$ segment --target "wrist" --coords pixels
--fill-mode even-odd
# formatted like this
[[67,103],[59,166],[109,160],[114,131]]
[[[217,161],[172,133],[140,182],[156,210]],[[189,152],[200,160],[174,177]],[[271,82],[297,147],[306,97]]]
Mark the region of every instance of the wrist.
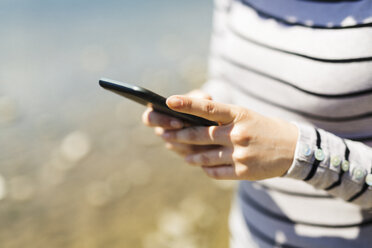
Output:
[[284,173],[280,176],[282,176],[286,175],[293,164],[295,159],[296,150],[297,150],[300,135],[299,133],[299,129],[297,125],[295,123],[289,122],[288,125],[288,137],[287,144],[288,150],[287,157],[287,161],[284,166]]
[[277,171],[276,176],[282,176],[286,175],[288,171],[291,167],[295,159],[296,150],[299,137],[299,128],[293,123],[281,120],[279,120],[277,133],[279,134],[279,144],[276,144],[276,154],[278,160],[276,164],[277,164]]

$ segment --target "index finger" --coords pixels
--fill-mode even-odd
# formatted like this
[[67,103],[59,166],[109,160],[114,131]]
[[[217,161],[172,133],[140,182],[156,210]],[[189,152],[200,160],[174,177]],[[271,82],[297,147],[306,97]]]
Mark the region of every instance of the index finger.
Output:
[[143,113],[142,118],[142,122],[146,125],[150,127],[161,127],[168,130],[176,129],[180,129],[184,127],[184,123],[180,120],[161,113],[157,112],[150,108],[149,108]]
[[222,124],[226,124],[230,123],[234,120],[236,115],[234,112],[233,106],[226,104],[215,102],[210,100],[195,98],[184,96],[172,96],[167,99],[166,103],[167,103],[168,107],[176,111],[197,116],[204,118],[209,120],[218,122]]

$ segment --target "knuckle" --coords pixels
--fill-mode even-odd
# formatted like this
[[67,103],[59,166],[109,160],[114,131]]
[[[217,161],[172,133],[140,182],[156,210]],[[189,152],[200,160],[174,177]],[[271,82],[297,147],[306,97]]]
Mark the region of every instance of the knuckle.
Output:
[[166,142],[165,145],[166,148],[173,151],[176,149],[174,145],[172,143],[168,142]]
[[241,178],[245,177],[248,172],[249,175],[248,171],[248,167],[244,167],[244,168],[241,166],[236,166],[235,169],[235,173],[237,177]]
[[181,106],[185,109],[187,109],[187,110],[192,108],[192,101],[189,99],[183,99],[183,106]]
[[224,130],[221,128],[217,126],[210,126],[212,127],[208,127],[207,130],[208,135],[211,140],[217,140],[218,138],[219,137],[224,135]]
[[241,145],[248,145],[251,139],[251,137],[248,130],[246,130],[242,128],[235,128],[231,131],[230,135],[231,141],[234,143]]
[[149,111],[145,111],[142,115],[142,122],[146,125],[150,125],[150,118],[149,113],[150,113]]
[[220,174],[219,170],[218,170],[215,168],[211,168],[207,170],[207,175],[212,178],[216,179],[220,179],[221,178],[221,174]]
[[212,102],[208,101],[204,107],[203,111],[204,109],[204,113],[205,112],[209,115],[214,115],[216,111],[216,109]]
[[166,130],[164,130],[164,131],[161,135],[162,138],[167,141],[172,141],[177,140],[178,135],[177,132]]
[[238,107],[234,110],[236,111],[237,119],[252,119],[253,115],[254,112],[252,110],[241,107]]
[[199,158],[198,160],[202,163],[200,164],[207,165],[210,163],[210,158],[205,154],[201,154],[200,153]]
[[233,162],[234,161],[240,163],[241,163],[245,162],[248,158],[248,156],[245,151],[241,150],[243,149],[239,149],[235,151],[234,151],[232,155]]
[[192,127],[189,128],[185,130],[186,136],[185,134],[186,138],[187,139],[191,141],[195,141],[196,140],[198,136],[198,132],[196,128]]
[[165,131],[163,128],[159,127],[155,127],[154,129],[154,133],[159,136],[161,136]]
[[185,156],[187,154],[186,149],[178,144],[170,142],[167,142],[166,144],[166,148],[178,154],[178,155]]
[[241,138],[241,134],[238,130],[234,129],[230,132],[230,138],[233,143],[234,143],[240,140]]
[[204,93],[204,98],[208,100],[212,100],[212,97],[208,94]]

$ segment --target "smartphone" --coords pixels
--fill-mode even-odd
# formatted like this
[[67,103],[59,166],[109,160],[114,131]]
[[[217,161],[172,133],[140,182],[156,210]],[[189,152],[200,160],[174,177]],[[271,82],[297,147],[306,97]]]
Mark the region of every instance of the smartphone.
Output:
[[144,88],[138,86],[109,79],[101,78],[99,81],[100,86],[107,90],[111,91],[117,94],[125,97],[136,102],[145,106],[150,106],[156,111],[173,117],[178,118],[192,125],[203,126],[218,126],[218,123],[196,116],[188,114],[181,113],[173,110],[169,108],[166,104],[166,98]]

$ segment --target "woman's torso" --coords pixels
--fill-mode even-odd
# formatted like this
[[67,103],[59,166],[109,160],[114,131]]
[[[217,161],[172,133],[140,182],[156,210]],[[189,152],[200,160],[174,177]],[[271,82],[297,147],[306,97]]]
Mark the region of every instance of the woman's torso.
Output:
[[[372,144],[372,1],[322,1],[279,0],[273,1],[264,0],[240,1],[222,0],[216,2],[215,18],[210,63],[210,75],[209,86],[214,87],[215,97],[220,100],[247,107],[265,115],[279,117],[292,121],[305,122],[324,129],[342,137],[363,141],[367,146]],[[372,224],[361,227],[359,224],[372,219],[372,214],[361,211],[357,206],[332,197],[325,190],[317,190],[304,182],[290,179],[278,178],[252,183],[243,181],[240,185],[237,202],[244,216],[245,224],[251,225],[250,232],[264,244],[265,237],[259,237],[263,233],[271,240],[281,240],[296,247],[337,247],[341,244],[345,247],[362,247],[372,240],[368,233],[372,233]],[[244,235],[237,231],[236,235]]]

